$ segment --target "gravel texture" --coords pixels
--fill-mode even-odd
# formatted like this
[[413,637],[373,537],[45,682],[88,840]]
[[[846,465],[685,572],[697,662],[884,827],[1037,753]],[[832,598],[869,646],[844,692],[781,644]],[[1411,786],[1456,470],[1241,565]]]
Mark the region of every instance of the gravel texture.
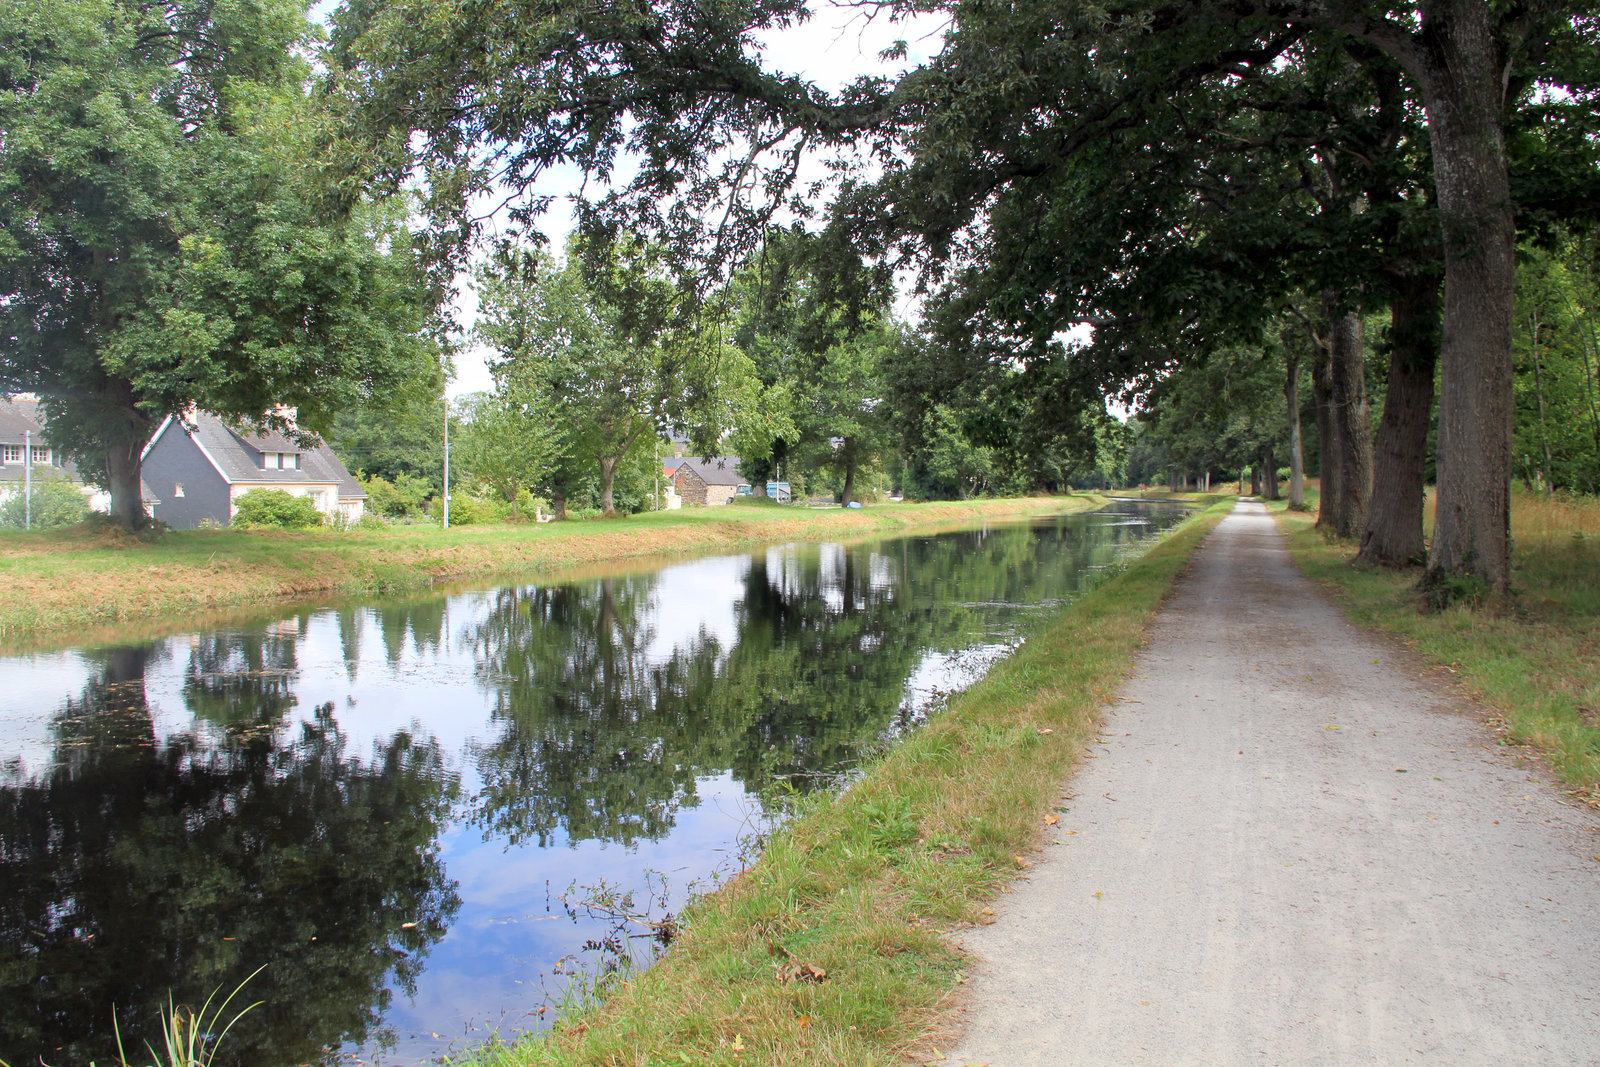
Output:
[[1147,643],[1085,764],[1064,787],[1060,820],[1028,874],[997,904],[995,921],[963,936],[972,957],[959,1042],[940,1062],[1008,1067],[1037,1064],[1600,1064],[1600,815],[1561,793],[1537,761],[1498,743],[1482,712],[1397,645],[1354,629],[1294,567],[1270,518],[1259,504],[1243,503],[1209,538],[1150,630]]

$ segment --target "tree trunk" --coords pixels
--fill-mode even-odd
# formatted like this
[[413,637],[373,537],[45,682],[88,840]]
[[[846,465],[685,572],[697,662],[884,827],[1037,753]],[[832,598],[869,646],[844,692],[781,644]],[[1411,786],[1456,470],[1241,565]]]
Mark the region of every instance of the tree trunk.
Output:
[[1432,272],[1400,281],[1392,310],[1390,366],[1385,404],[1377,434],[1372,500],[1357,562],[1390,566],[1418,565],[1427,559],[1423,523],[1428,433],[1433,403],[1439,334],[1439,279]]
[[1514,229],[1504,137],[1504,64],[1494,28],[1495,8],[1481,0],[1440,0],[1429,6],[1421,27],[1422,48],[1401,60],[1420,83],[1428,124],[1445,256],[1445,274],[1438,447],[1438,494],[1435,530],[1424,584],[1436,592],[1450,588],[1449,578],[1474,577],[1496,593],[1508,590],[1510,578],[1510,500],[1513,377],[1511,355],[1514,279]]
[[107,455],[108,491],[111,498],[110,515],[118,523],[130,529],[141,529],[149,525],[149,517],[144,508],[141,489],[141,455],[145,441],[135,436],[111,443]]
[[1289,462],[1290,468],[1289,491],[1289,506],[1297,510],[1304,507],[1304,486],[1303,449],[1299,397],[1299,353],[1290,347],[1286,353],[1285,399],[1289,431]]
[[1331,334],[1312,334],[1314,354],[1313,375],[1313,395],[1318,433],[1320,494],[1317,527],[1333,529],[1336,523],[1335,516],[1340,494],[1339,480],[1342,463],[1341,423],[1333,415],[1333,364]]
[[1274,451],[1270,443],[1263,446],[1261,459],[1263,486],[1265,493],[1265,499],[1272,501],[1280,499],[1276,470],[1276,464]]
[[567,495],[564,489],[557,488],[552,490],[551,499],[552,514],[555,521],[565,521],[567,517]]
[[[846,462],[844,483],[842,493],[842,506],[847,507],[852,503],[856,471],[856,463],[853,456],[847,456]],[[850,442],[846,441],[843,447],[847,449],[850,448]]]
[[1262,495],[1263,488],[1262,473],[1259,465],[1252,468],[1251,475],[1251,496],[1258,497]]
[[600,457],[599,463],[602,482],[601,493],[601,501],[602,513],[605,517],[613,517],[617,514],[614,505],[614,485],[617,471],[621,461],[621,456]]
[[1544,462],[1542,478],[1542,488],[1547,499],[1553,491],[1553,464],[1547,426],[1545,403],[1542,384],[1542,366],[1538,350],[1539,332],[1538,308],[1534,308],[1531,322],[1530,353],[1534,363],[1536,395],[1542,448]]
[[1339,421],[1340,457],[1339,494],[1335,511],[1335,532],[1339,538],[1359,538],[1365,527],[1371,492],[1373,460],[1369,405],[1365,377],[1364,339],[1361,321],[1354,311],[1339,316],[1332,328],[1332,396],[1333,416]]

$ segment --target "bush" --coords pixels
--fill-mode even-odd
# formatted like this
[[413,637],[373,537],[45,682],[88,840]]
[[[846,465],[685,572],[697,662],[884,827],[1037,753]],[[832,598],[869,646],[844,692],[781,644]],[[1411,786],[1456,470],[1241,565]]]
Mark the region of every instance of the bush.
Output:
[[[502,501],[488,499],[467,493],[452,492],[450,499],[450,521],[452,526],[476,525],[506,522],[509,514],[509,507]],[[443,509],[436,506],[436,513]]]
[[[32,487],[31,509],[26,508],[21,485],[0,504],[0,526],[22,530],[28,524],[34,529],[55,529],[79,524],[88,517],[90,510],[79,486],[69,479],[58,476],[35,476]],[[31,516],[25,513],[31,510]]]
[[432,487],[426,480],[402,472],[392,481],[376,476],[359,479],[361,484],[368,494],[367,509],[392,518],[417,518],[426,513],[426,500],[434,492]]
[[247,529],[306,529],[322,526],[324,518],[308,497],[295,496],[283,490],[271,489],[259,489],[248,492],[236,499],[236,512],[231,523],[232,527]]

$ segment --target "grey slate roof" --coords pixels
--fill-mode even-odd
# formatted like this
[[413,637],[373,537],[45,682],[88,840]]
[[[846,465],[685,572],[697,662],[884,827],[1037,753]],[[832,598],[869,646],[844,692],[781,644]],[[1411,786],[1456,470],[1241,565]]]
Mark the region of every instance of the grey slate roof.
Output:
[[[35,401],[0,398],[0,444],[22,446],[27,442],[26,431],[32,431],[32,443],[35,448],[54,448],[45,438],[40,405]],[[65,476],[76,482],[82,482],[74,465],[58,460],[50,466],[34,466],[34,476]],[[25,481],[25,471],[22,463],[0,464],[0,483],[21,482]]]
[[[367,494],[325,443],[318,439],[313,446],[302,445],[276,430],[265,433],[242,432],[229,428],[217,415],[196,412],[192,419],[181,420],[184,428],[210,457],[224,479],[233,484],[337,484],[340,499],[367,499]],[[299,454],[300,469],[262,469],[262,453]],[[167,432],[179,429],[175,424]]]
[[686,459],[680,469],[690,469],[707,485],[736,486],[750,483],[739,474],[739,459],[735,457],[716,457],[708,459]]

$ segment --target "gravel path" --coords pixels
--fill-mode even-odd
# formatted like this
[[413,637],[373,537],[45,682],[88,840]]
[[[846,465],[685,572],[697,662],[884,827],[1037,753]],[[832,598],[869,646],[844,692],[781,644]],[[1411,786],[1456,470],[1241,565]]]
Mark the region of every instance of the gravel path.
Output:
[[1538,764],[1499,744],[1474,711],[1401,650],[1352,628],[1294,567],[1263,507],[1243,502],[1207,541],[1159,617],[1089,760],[1067,785],[1060,822],[1028,875],[996,907],[996,920],[963,938],[972,956],[962,1040],[941,1062],[1009,1067],[1037,1064],[1600,1064],[1600,816],[1563,796]]

